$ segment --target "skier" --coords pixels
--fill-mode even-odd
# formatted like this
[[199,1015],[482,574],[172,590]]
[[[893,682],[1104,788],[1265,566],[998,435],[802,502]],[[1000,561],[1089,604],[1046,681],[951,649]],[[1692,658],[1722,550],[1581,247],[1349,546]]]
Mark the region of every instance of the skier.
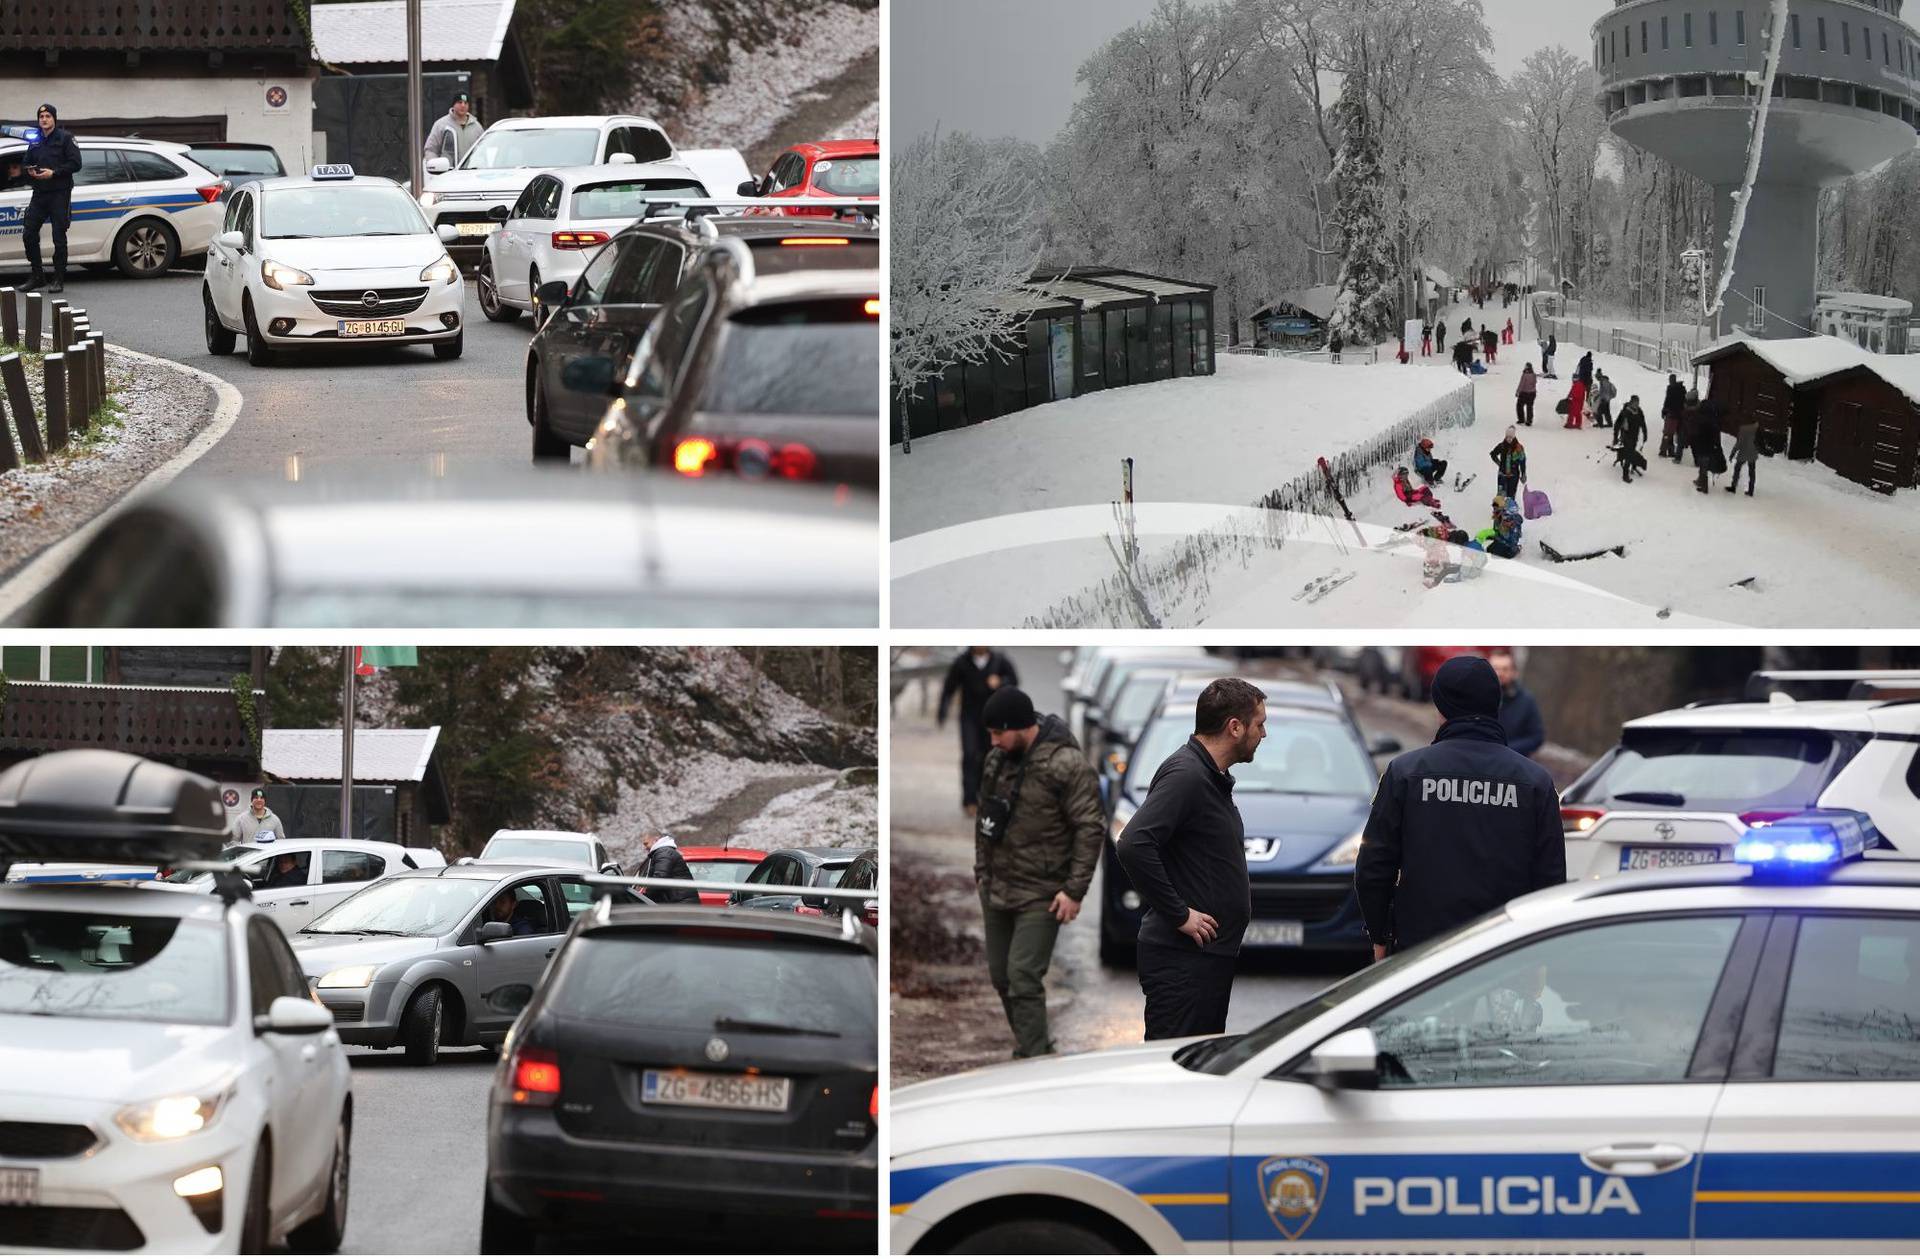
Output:
[[1433,454],[1434,442],[1430,437],[1421,437],[1413,454],[1413,470],[1429,485],[1442,481],[1445,477],[1448,461],[1436,459]]
[[1621,410],[1615,432],[1614,447],[1624,483],[1631,483],[1633,472],[1645,473],[1647,461],[1639,453],[1638,447],[1647,435],[1646,421],[1637,395],[1633,395]]
[[1505,439],[1490,452],[1490,457],[1495,464],[1500,495],[1510,499],[1517,495],[1519,486],[1527,481],[1527,465],[1525,448],[1517,437],[1515,427],[1509,426],[1506,431]]
[[1482,349],[1487,363],[1492,366],[1497,360],[1497,354],[1499,343],[1499,335],[1489,326],[1483,326],[1480,333]]
[[1442,503],[1426,485],[1416,486],[1411,483],[1407,469],[1404,465],[1397,468],[1393,480],[1396,497],[1404,504],[1411,506],[1426,506],[1438,511]]
[[1617,395],[1616,387],[1602,370],[1597,372],[1593,393],[1595,398],[1595,428],[1613,428],[1612,401]]
[[1530,363],[1525,366],[1516,393],[1516,414],[1518,423],[1532,427],[1534,420],[1534,409],[1537,392],[1537,378]]
[[1423,322],[1421,333],[1421,357],[1431,357],[1432,347],[1433,328],[1430,322]]
[[1669,458],[1677,464],[1681,459],[1681,447],[1679,439],[1679,428],[1686,401],[1686,390],[1679,382],[1676,374],[1670,374],[1661,410],[1663,422],[1662,442],[1658,452],[1658,457]]
[[1741,418],[1733,459],[1731,480],[1726,488],[1728,493],[1735,493],[1743,464],[1747,471],[1747,496],[1754,496],[1755,471],[1757,466],[1757,442],[1758,420],[1750,416]]
[[1330,363],[1338,365],[1341,361],[1341,352],[1344,345],[1339,333],[1335,332],[1331,335],[1328,345],[1330,356]]
[[1587,395],[1587,386],[1577,373],[1573,380],[1567,400],[1568,406],[1565,428],[1576,429],[1584,427],[1584,411]]

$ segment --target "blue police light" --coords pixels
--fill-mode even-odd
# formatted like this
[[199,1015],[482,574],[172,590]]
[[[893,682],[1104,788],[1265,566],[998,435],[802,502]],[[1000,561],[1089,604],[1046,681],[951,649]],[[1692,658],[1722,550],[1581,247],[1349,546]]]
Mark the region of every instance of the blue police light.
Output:
[[0,135],[21,140],[30,147],[39,144],[42,137],[38,128],[30,126],[5,125],[0,127]]
[[1867,814],[1852,810],[1818,809],[1785,817],[1751,830],[1734,845],[1734,862],[1755,866],[1756,872],[1816,872],[1859,857],[1865,850],[1880,846],[1883,838]]

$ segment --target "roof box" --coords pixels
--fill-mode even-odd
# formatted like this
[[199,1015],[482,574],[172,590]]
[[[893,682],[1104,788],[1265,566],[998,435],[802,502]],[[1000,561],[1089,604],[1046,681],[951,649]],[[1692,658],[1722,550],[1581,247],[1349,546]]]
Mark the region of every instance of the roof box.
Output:
[[51,752],[0,771],[0,867],[10,860],[165,863],[217,859],[229,832],[218,785],[204,777],[126,753],[98,748]]

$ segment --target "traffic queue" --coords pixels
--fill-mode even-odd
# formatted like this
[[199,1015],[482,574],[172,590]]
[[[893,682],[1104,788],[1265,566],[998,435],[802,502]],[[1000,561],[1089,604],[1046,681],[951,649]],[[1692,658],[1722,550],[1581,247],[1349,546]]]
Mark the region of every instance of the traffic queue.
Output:
[[[1153,1253],[1358,1250],[1836,1252],[1912,1247],[1920,1238],[1920,1111],[1920,879],[1911,704],[1920,676],[1857,675],[1848,699],[1804,698],[1787,675],[1755,674],[1750,700],[1694,706],[1629,721],[1619,742],[1556,800],[1542,769],[1500,746],[1517,767],[1493,772],[1467,732],[1497,701],[1487,663],[1468,656],[1441,665],[1430,690],[1444,720],[1437,742],[1367,774],[1365,740],[1349,734],[1365,791],[1332,789],[1356,835],[1297,836],[1231,791],[1245,818],[1246,946],[1283,959],[1341,929],[1361,968],[1243,1032],[1221,1025],[1153,1040],[1155,990],[1138,933],[1150,1039],[1144,1044],[1014,1062],[895,1091],[890,1124],[892,1247],[896,1253]],[[1220,661],[1101,647],[1068,658],[1068,711],[1099,737],[1134,674],[1158,693],[1140,730],[1170,711],[1192,748],[1215,749],[1243,723],[1195,718],[1191,687],[1221,676]],[[1266,705],[1249,719],[1236,776],[1291,792],[1309,826],[1330,764],[1295,747],[1339,696],[1296,679],[1257,677]],[[1161,770],[1186,749],[1148,744],[1144,732],[1108,769],[1109,811],[1128,806],[1127,776]],[[1140,915],[1127,848],[1157,839],[1116,820],[1105,875],[1127,890],[1102,902]],[[1495,814],[1514,816],[1501,856],[1482,850]],[[1315,915],[1304,896],[1337,880],[1347,889]],[[1477,880],[1484,906],[1442,922]],[[1520,871],[1517,895],[1493,881]],[[1165,915],[1156,886],[1144,913]]]
[[[401,1048],[408,1063],[430,1067],[445,1048],[473,1044],[499,1050],[487,1109],[487,1180],[477,1200],[483,1253],[521,1253],[554,1244],[655,1239],[694,1233],[746,1247],[870,1250],[877,1221],[878,1044],[876,851],[774,850],[749,867],[735,855],[711,860],[745,877],[661,877],[696,872],[662,835],[637,876],[590,864],[606,850],[591,834],[504,831],[493,854],[448,864],[431,850],[375,842],[289,839],[264,829],[236,844],[215,782],[117,751],[43,753],[0,773],[0,1051],[12,1086],[0,1086],[0,1247],[190,1253],[335,1252],[347,1228],[354,1101],[348,1045]],[[364,876],[298,926],[324,870]]]

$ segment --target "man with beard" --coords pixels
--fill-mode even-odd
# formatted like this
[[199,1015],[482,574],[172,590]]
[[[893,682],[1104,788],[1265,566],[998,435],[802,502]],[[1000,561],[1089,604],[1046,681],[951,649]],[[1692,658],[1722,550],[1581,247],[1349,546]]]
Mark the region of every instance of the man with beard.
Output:
[[1238,951],[1252,912],[1242,819],[1232,799],[1231,766],[1251,761],[1266,732],[1265,693],[1242,679],[1224,678],[1210,683],[1197,699],[1194,736],[1156,769],[1147,797],[1117,840],[1117,853],[1132,884],[1147,906],[1138,934],[1137,969],[1145,1000],[1145,1033],[1147,1041],[1224,1033]]

